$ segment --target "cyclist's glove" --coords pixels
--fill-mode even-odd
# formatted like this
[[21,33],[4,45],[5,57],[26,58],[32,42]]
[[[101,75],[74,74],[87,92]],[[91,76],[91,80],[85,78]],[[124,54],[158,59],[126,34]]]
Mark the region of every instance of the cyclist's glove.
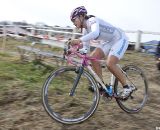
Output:
[[79,52],[82,54],[87,54],[88,50],[88,49],[84,47],[81,49],[79,49]]

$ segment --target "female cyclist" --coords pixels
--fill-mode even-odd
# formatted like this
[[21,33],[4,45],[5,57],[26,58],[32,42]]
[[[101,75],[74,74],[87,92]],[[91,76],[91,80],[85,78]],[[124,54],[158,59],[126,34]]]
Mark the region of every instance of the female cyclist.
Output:
[[[129,96],[132,91],[131,87],[126,83],[126,79],[124,75],[120,69],[117,65],[117,64],[124,54],[127,49],[128,45],[128,40],[124,32],[120,29],[113,26],[107,22],[92,15],[87,15],[87,11],[84,6],[80,6],[80,7],[75,8],[71,13],[70,19],[77,28],[80,29],[83,34],[83,36],[78,39],[72,39],[71,43],[72,45],[77,44],[82,44],[84,48],[90,49],[89,48],[90,44],[89,46],[91,40],[100,40],[100,41],[99,45],[95,48],[95,50],[91,52],[91,56],[93,56],[99,59],[101,59],[107,56],[106,64],[110,72],[119,80],[123,87],[123,92],[119,95],[123,98],[125,98]],[[97,74],[102,80],[103,82],[102,75],[102,70],[100,65],[98,62],[94,61],[92,64],[94,70]]]

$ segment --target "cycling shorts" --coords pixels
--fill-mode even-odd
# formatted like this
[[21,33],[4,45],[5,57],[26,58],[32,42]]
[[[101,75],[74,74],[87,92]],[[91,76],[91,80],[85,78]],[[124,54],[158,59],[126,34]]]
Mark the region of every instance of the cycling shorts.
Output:
[[117,57],[119,59],[121,59],[126,51],[128,47],[128,39],[126,38],[122,38],[122,39],[112,42],[107,43],[107,42],[102,43],[97,46],[97,48],[101,48],[106,56],[110,56],[113,55]]

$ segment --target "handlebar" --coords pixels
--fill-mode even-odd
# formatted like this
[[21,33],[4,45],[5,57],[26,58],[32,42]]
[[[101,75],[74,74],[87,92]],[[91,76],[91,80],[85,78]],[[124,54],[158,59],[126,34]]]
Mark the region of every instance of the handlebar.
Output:
[[65,43],[63,57],[63,59],[66,59],[68,63],[70,63],[74,65],[76,65],[80,63],[80,61],[78,60],[84,59],[85,57],[85,60],[88,56],[86,55],[88,51],[86,48],[81,48],[81,45],[80,44],[72,45],[71,44],[71,39],[68,39]]
[[95,57],[91,57],[87,55],[88,49],[83,47],[82,49],[80,44],[72,45],[71,44],[71,39],[69,39],[69,40],[65,42],[63,57],[63,58],[67,60],[68,63],[72,64],[77,66],[79,64],[83,64],[87,65],[90,63],[87,61],[95,61],[100,60]]
[[87,54],[88,50],[87,48],[81,48],[80,50],[81,45],[80,44],[72,45],[71,44],[71,39],[68,39],[65,44],[64,49],[63,57],[65,60],[65,56],[68,56],[69,54],[77,52],[78,53],[83,54],[81,55]]

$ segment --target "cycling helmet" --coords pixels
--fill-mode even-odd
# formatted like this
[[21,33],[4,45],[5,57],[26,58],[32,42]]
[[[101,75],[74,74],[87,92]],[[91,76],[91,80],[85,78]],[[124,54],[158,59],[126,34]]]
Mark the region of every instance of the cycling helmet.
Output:
[[71,13],[70,18],[72,22],[77,16],[79,16],[85,14],[87,14],[87,11],[85,7],[83,6],[82,6],[75,8]]

